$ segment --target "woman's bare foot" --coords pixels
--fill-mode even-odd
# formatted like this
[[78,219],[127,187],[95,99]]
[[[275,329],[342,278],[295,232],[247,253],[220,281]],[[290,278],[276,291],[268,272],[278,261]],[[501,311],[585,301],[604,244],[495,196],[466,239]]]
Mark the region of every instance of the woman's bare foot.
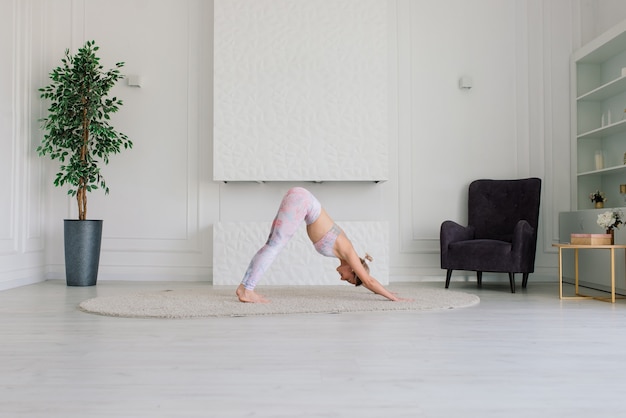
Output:
[[269,300],[251,290],[246,289],[244,286],[240,284],[236,291],[237,296],[240,302],[251,303],[269,303]]

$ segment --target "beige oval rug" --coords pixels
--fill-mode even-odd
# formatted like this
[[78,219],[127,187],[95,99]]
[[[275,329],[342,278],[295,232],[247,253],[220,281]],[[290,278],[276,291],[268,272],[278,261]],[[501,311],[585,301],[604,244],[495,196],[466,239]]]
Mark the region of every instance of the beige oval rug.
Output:
[[271,286],[256,290],[271,301],[266,304],[239,303],[234,293],[235,287],[211,287],[185,288],[98,297],[84,301],[78,306],[83,312],[118,317],[141,318],[190,318],[315,313],[333,313],[379,311],[417,311],[450,309],[467,307],[478,304],[480,300],[476,295],[445,289],[422,288],[415,285],[388,286],[388,289],[402,297],[414,299],[410,302],[392,302],[365,289],[348,286]]

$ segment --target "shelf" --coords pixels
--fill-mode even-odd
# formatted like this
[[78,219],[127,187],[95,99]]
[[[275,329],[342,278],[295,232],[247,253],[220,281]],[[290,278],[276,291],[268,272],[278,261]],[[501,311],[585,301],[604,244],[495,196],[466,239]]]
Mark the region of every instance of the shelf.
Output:
[[622,120],[611,124],[578,135],[577,138],[580,139],[601,138],[613,135],[622,132],[626,132],[626,120]]
[[[626,151],[626,88],[626,75],[622,75],[626,66],[626,20],[573,52],[571,59],[572,70],[570,79],[572,95],[571,102],[571,118],[572,126],[571,135],[573,151],[570,156],[573,170],[571,202],[571,207],[575,209],[589,208],[591,204],[588,198],[588,192],[597,189],[605,191],[611,202],[620,202],[625,198],[617,193],[617,187],[625,182],[626,172],[626,164],[622,165],[621,155]],[[602,151],[605,162],[609,162],[609,167],[598,170],[591,170],[595,165],[595,154]],[[605,120],[609,114],[609,125],[600,126],[600,122]]]
[[605,84],[578,97],[576,101],[600,101],[624,92],[626,92],[626,75],[616,79]]
[[578,177],[598,175],[614,174],[618,174],[624,172],[626,173],[626,165],[622,165],[620,166],[616,166],[607,168],[600,170],[596,170],[579,173],[577,175]]

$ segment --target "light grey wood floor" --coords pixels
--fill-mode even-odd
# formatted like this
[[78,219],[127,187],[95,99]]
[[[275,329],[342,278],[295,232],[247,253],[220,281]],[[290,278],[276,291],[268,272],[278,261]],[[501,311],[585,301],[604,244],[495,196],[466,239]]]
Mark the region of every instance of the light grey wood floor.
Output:
[[[167,320],[109,318],[78,312],[75,306],[86,298],[128,291],[205,286],[191,283],[100,282],[95,288],[69,288],[60,280],[0,292],[0,417],[378,417],[574,417],[626,416],[626,300],[613,305],[598,301],[559,301],[556,283],[533,283],[532,276],[527,289],[511,295],[506,278],[497,283],[486,282],[479,291],[473,282],[452,282],[451,289],[479,294],[481,304],[465,309],[430,312],[393,312]],[[443,287],[443,283],[418,283],[407,285]]]

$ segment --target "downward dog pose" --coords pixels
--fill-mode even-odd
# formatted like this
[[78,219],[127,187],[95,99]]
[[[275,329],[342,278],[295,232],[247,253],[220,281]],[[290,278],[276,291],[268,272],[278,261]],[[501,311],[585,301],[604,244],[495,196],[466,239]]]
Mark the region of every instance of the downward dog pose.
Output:
[[267,242],[255,255],[252,259],[241,283],[235,292],[241,302],[265,303],[269,301],[254,291],[256,285],[264,273],[295,233],[303,220],[306,224],[307,233],[315,248],[320,254],[330,257],[337,257],[340,261],[340,265],[336,269],[342,279],[356,286],[362,285],[374,293],[381,295],[392,301],[407,301],[390,292],[374,278],[369,273],[369,268],[365,260],[373,261],[369,254],[363,259],[358,256],[351,243],[342,229],[338,227],[322,207],[319,201],[306,189],[299,187],[294,187],[287,192],[282,201],[272,225]]

